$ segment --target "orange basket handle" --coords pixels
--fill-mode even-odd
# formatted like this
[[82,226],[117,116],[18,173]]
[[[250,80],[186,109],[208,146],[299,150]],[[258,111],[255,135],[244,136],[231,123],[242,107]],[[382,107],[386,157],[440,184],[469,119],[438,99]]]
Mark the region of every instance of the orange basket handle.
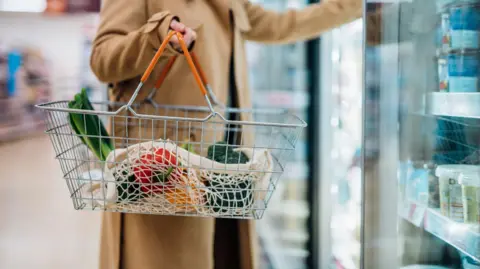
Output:
[[[167,64],[162,70],[154,87],[156,87],[153,89],[159,89],[163,83],[171,68],[175,62],[177,58],[177,56],[172,56],[174,57],[171,57],[167,63]],[[203,85],[207,88],[208,82],[206,76],[203,70],[199,64],[198,59],[195,53],[191,51],[191,57],[200,77]]]
[[[151,61],[149,65],[143,75],[138,86],[127,105],[130,108],[138,95],[138,93],[150,76],[167,46],[171,38],[176,35],[179,41],[181,48],[189,66],[199,88],[202,94],[205,98],[210,109],[212,113],[215,113],[213,107],[209,98],[207,90],[204,84],[205,80],[205,75],[202,70],[197,69],[198,63],[196,57],[194,61],[194,59],[190,53],[181,33],[174,31],[170,31]],[[177,57],[175,56],[169,60],[166,67],[162,71],[158,80],[155,86],[158,90],[157,84],[160,87],[163,82],[171,67],[175,61]]]
[[[202,68],[195,53],[191,51],[191,56],[194,63],[197,69],[203,84],[204,85],[213,104],[222,108],[227,108],[222,102],[218,100],[212,89]],[[177,58],[175,55],[174,57],[170,58],[168,62],[161,72],[154,86],[149,94],[145,100],[146,101],[152,101],[157,91],[162,85]]]

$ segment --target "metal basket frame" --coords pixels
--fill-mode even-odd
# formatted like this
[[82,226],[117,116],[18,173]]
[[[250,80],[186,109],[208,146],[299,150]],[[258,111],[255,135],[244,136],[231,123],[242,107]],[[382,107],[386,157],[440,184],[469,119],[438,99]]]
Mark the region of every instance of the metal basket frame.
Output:
[[[181,34],[172,31],[164,41],[151,62],[133,95],[127,103],[111,102],[93,102],[94,106],[105,109],[91,111],[68,108],[68,101],[57,101],[36,105],[46,113],[46,132],[49,136],[63,172],[75,209],[86,209],[130,213],[252,219],[261,219],[276,186],[278,180],[284,170],[290,152],[295,151],[295,145],[301,132],[307,125],[304,121],[282,109],[247,109],[227,108],[217,100],[194,54],[189,53]],[[160,105],[153,100],[154,94],[161,85],[177,57],[172,57],[162,71],[154,87],[143,102],[136,104],[135,99],[153,70],[172,35],[177,35],[186,59],[207,103],[207,107]],[[143,156],[157,150],[158,145],[170,143],[177,145],[171,154],[182,160],[165,166],[175,169],[182,169],[178,177],[188,181],[186,187],[179,183],[124,181],[114,180],[106,174],[106,167],[123,167],[127,172],[123,180],[133,174],[138,176],[137,170],[145,166],[129,159],[142,160]],[[113,151],[113,160],[101,161],[94,156],[69,125],[68,117],[70,113],[85,115],[97,115],[103,120],[108,119],[112,128],[108,138],[113,140],[116,149],[126,149],[126,159],[118,162],[116,154],[117,150]],[[234,147],[238,156],[250,154],[247,164],[234,163],[220,165],[212,161],[212,167],[205,167],[192,161],[206,155],[209,149],[215,150],[218,139],[223,133],[226,142],[224,146],[227,153]],[[199,152],[186,155],[185,151],[178,147],[181,141],[193,134],[201,137],[188,143]],[[225,113],[237,113],[256,120],[227,120]],[[108,204],[108,186],[112,186],[116,196],[113,203]],[[131,188],[135,194],[141,193],[141,198],[130,199]],[[221,181],[229,176],[240,178],[238,181]],[[92,193],[84,192],[95,187],[100,189],[100,193]],[[143,144],[152,144],[152,149],[138,148]],[[129,130],[139,130],[137,134],[129,134]],[[196,178],[195,184],[190,183],[190,177]],[[244,137],[248,135],[254,139],[250,142]],[[120,201],[121,194],[126,194],[127,198]],[[147,114],[138,111],[147,108]],[[131,155],[134,150],[139,157]],[[249,164],[249,169],[240,169]],[[121,133],[114,133],[120,127]],[[108,137],[95,136],[101,139]],[[259,166],[253,170],[254,164]]]

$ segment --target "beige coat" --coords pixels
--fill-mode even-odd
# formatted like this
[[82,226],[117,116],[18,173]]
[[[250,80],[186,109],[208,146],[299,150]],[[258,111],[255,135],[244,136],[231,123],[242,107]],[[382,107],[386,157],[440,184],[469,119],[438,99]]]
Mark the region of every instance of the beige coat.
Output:
[[[111,98],[120,101],[128,101],[142,74],[168,31],[171,20],[175,17],[197,32],[197,39],[193,48],[217,97],[223,102],[227,101],[229,82],[229,60],[233,49],[236,85],[240,107],[251,107],[251,97],[248,87],[247,68],[244,45],[245,40],[267,43],[287,43],[315,37],[325,31],[360,17],[362,12],[362,0],[326,0],[301,10],[279,13],[268,11],[245,0],[105,0],[102,7],[100,27],[94,43],[90,66],[100,80],[113,84],[110,94]],[[105,213],[101,241],[101,269],[213,269],[214,219],[141,215],[110,213]],[[184,57],[179,57],[154,100],[160,104],[199,105],[204,106],[205,102],[197,88]],[[240,261],[239,269],[257,268],[256,236],[253,221],[239,221],[237,232],[231,232],[229,236],[238,236]],[[134,124],[116,124],[115,133],[117,137],[128,133],[131,138],[139,133]],[[159,73],[158,67],[137,99],[144,99]],[[158,66],[164,66],[168,57],[180,54],[169,45]],[[230,24],[230,11],[233,15],[234,26]],[[140,112],[152,111],[145,105]],[[229,268],[236,268],[233,263]]]

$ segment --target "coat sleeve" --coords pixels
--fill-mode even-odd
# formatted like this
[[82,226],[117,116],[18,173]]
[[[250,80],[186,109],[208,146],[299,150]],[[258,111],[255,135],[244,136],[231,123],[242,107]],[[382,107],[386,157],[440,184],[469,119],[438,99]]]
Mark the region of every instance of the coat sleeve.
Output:
[[313,38],[326,31],[352,21],[362,16],[362,0],[325,0],[317,4],[312,4],[301,10],[291,10],[281,13],[266,10],[259,5],[254,4],[247,0],[244,0],[244,5],[250,25],[249,31],[244,32],[244,37],[248,40],[266,43],[288,43]]
[[[100,81],[112,83],[119,82],[139,76],[145,71],[149,63],[163,40],[168,34],[170,22],[176,17],[168,11],[164,11],[154,14],[148,18],[147,13],[146,0],[104,0],[100,16],[100,25],[95,39],[94,39],[90,63],[92,70]],[[174,48],[169,45],[165,51],[165,56],[170,56],[178,53]]]

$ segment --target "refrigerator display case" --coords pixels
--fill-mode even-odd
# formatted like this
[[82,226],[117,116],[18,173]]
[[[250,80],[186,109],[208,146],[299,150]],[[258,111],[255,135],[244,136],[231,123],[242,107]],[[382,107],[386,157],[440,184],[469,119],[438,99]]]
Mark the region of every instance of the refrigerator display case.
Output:
[[[318,221],[318,226],[324,226],[325,233],[319,237],[321,243],[320,250],[326,263],[336,268],[344,268],[348,269],[359,268],[361,253],[361,163],[362,129],[362,69],[363,59],[362,55],[363,25],[360,19],[322,36],[321,71],[322,69],[320,105],[321,123],[320,144],[321,167],[331,167],[331,169],[320,169],[319,179],[323,192],[318,195],[322,197],[320,203],[323,214]],[[324,214],[330,211],[330,215]]]
[[[305,131],[297,143],[295,152],[289,156],[289,163],[277,185],[276,190],[270,201],[268,210],[261,221],[256,222],[260,242],[262,261],[261,269],[299,269],[308,268],[306,262],[309,252],[307,245],[310,236],[307,223],[311,206],[307,198],[308,178],[307,135]],[[307,85],[307,60],[306,43],[302,42],[284,45],[267,45],[249,42],[247,46],[247,54],[249,66],[249,72],[254,106],[288,109],[303,118],[307,118],[310,94]],[[266,9],[282,12],[289,8],[301,8],[308,4],[308,0],[257,0],[252,2],[262,5]]]
[[[389,0],[375,1],[365,0],[364,5],[362,56],[362,70],[361,89],[350,89],[358,99],[343,95],[339,104],[333,103],[343,88],[330,81],[331,92],[322,87],[322,104],[332,103],[324,110],[320,126],[332,128],[320,140],[321,170],[331,170],[322,174],[319,195],[323,195],[320,211],[321,218],[317,268],[362,268],[371,269],[416,268],[435,269],[450,268],[461,269],[480,268],[480,77],[480,1]],[[348,208],[341,192],[344,178],[349,178],[359,184],[352,184],[353,193],[359,194],[359,202]],[[332,57],[332,73],[340,73],[333,66],[343,66],[337,59],[335,37],[330,37],[330,49],[322,54]],[[357,146],[356,175],[350,176],[348,162],[337,160],[349,160]],[[323,80],[336,78],[324,71],[321,76]],[[340,133],[339,130],[353,130],[350,126],[360,126],[360,130]],[[352,238],[359,239],[355,247],[349,248]],[[353,226],[359,227],[359,235],[351,232]],[[342,113],[349,122],[342,127]],[[358,114],[347,115],[353,108]],[[337,140],[344,141],[340,148]],[[346,211],[348,218],[342,216]]]

